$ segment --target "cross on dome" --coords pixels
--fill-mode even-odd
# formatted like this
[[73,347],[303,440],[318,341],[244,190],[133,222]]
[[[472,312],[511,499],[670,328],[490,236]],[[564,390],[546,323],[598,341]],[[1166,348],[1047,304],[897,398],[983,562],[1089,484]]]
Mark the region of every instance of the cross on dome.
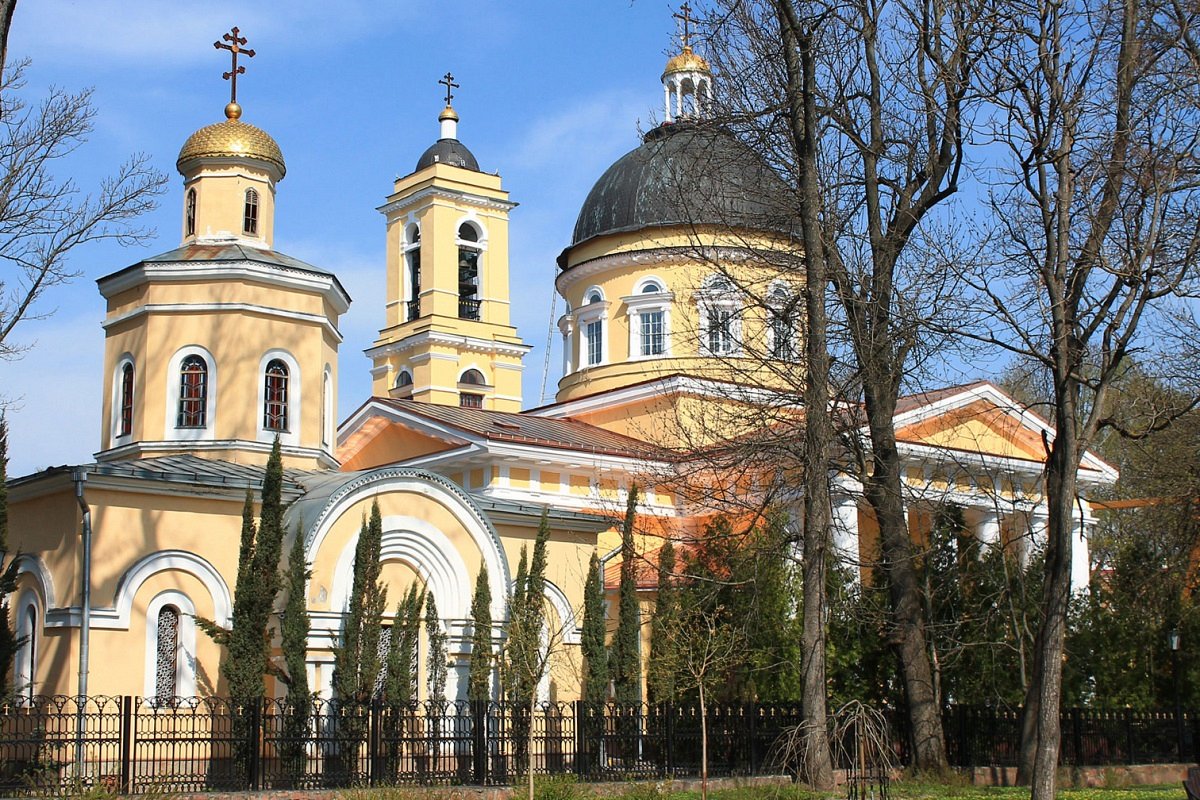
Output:
[[691,42],[693,17],[691,5],[685,1],[680,6],[680,12],[674,13],[673,17],[681,22],[681,52],[668,61],[662,76],[664,91],[664,122],[672,122],[679,119],[693,119],[707,116],[712,102],[712,84],[711,71],[707,61],[692,50]]
[[[239,36],[239,28],[234,25],[229,33],[225,33],[220,40],[214,42],[214,47],[219,50],[228,50],[231,55],[231,70],[223,73],[222,78],[231,82],[231,97],[229,107],[227,107],[227,117],[236,118],[240,115],[240,108],[237,103],[236,92],[237,75],[245,73],[245,66],[237,64],[239,53],[251,58],[255,56],[255,50],[242,47],[247,43],[247,38]],[[237,114],[229,113],[236,108]],[[224,45],[223,41],[229,43]]]
[[690,51],[690,38],[691,8],[689,2],[685,2],[680,5],[680,12],[674,13],[673,17],[681,21],[682,23],[681,44],[684,49]]
[[446,106],[450,108],[453,97],[452,89],[461,88],[459,84],[454,82],[454,77],[451,72],[447,72],[438,83],[446,87]]

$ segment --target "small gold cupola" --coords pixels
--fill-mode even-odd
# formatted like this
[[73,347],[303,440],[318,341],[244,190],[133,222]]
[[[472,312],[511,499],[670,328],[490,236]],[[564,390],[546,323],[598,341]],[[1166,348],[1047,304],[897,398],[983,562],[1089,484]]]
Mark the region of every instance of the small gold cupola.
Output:
[[691,35],[690,26],[693,21],[690,15],[691,7],[685,2],[674,16],[681,21],[681,51],[668,60],[661,78],[664,89],[664,123],[680,120],[705,118],[709,115],[712,99],[712,78],[710,65],[705,59],[693,51],[690,41]]
[[230,101],[225,108],[226,120],[200,129],[189,136],[180,151],[176,166],[184,179],[183,244],[210,244],[234,242],[267,249],[272,248],[276,185],[287,173],[282,151],[273,138],[260,128],[242,121],[242,108],[236,100],[236,76],[245,73],[245,67],[237,63],[238,55],[253,56],[255,51],[243,47],[247,40],[234,28],[214,45],[231,53],[232,68],[222,76],[231,81]]

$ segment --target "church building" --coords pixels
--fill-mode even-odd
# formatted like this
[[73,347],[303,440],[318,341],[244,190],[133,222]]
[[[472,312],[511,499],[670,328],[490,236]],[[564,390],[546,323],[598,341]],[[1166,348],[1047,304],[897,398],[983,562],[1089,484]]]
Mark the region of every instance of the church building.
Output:
[[[714,91],[709,64],[686,43],[664,68],[662,122],[598,178],[558,259],[564,369],[554,404],[526,409],[521,389],[523,360],[530,349],[510,322],[509,196],[494,164],[481,165],[459,136],[449,77],[437,136],[379,206],[386,243],[385,327],[346,368],[371,370],[372,390],[339,425],[340,320],[352,301],[335,274],[275,249],[275,200],[288,170],[281,148],[267,132],[246,121],[235,97],[220,120],[187,136],[178,156],[181,237],[178,247],[106,275],[97,284],[106,303],[103,402],[99,450],[89,462],[10,479],[10,536],[21,570],[11,609],[24,644],[14,668],[21,693],[129,695],[157,698],[227,693],[219,673],[222,651],[193,622],[196,616],[230,624],[244,497],[261,488],[266,460],[276,438],[283,453],[286,548],[301,535],[312,573],[307,592],[309,685],[328,697],[362,519],[377,502],[383,518],[382,578],[393,604],[414,582],[435,595],[453,664],[446,694],[463,699],[472,631],[468,611],[476,576],[486,568],[493,590],[494,646],[501,646],[516,563],[547,509],[552,530],[545,594],[559,653],[543,690],[548,699],[578,698],[583,586],[593,551],[616,565],[616,525],[631,486],[639,486],[640,548],[647,553],[725,510],[721,495],[755,496],[753,476],[723,482],[703,461],[713,446],[761,428],[763,407],[797,418],[800,269],[781,179],[738,139],[707,121]],[[955,502],[981,543],[1025,555],[1044,533],[1046,514],[1040,484],[1048,425],[985,380],[901,399],[896,418],[913,536],[919,539],[938,503]],[[859,484],[846,475],[836,483],[833,540],[847,562],[866,571],[878,536]],[[1089,454],[1081,474],[1081,492],[1113,483],[1115,470]],[[1076,584],[1087,581],[1087,548],[1076,543]],[[1080,528],[1094,524],[1084,501]]]

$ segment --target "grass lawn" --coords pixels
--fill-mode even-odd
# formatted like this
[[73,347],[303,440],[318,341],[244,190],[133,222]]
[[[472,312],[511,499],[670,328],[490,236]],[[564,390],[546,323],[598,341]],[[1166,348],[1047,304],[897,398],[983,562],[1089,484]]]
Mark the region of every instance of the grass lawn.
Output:
[[[936,784],[921,782],[898,782],[889,786],[889,797],[898,800],[1015,800],[1029,797],[1029,789],[1022,787],[995,787]],[[1186,795],[1180,784],[1111,788],[1061,788],[1057,796],[1065,800],[1182,800]],[[791,787],[742,787],[709,791],[710,800],[808,800],[844,798],[846,793],[814,793]],[[659,793],[661,800],[701,800],[699,791]],[[649,800],[650,793],[634,789],[624,796],[636,800]]]

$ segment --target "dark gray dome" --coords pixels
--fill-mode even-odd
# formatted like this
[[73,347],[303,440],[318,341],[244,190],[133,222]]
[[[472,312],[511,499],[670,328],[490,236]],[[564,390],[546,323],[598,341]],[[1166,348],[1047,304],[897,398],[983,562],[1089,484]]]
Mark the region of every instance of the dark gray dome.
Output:
[[711,224],[757,230],[789,232],[793,229],[788,189],[780,177],[753,151],[722,128],[685,123],[665,124],[649,132],[642,145],[620,158],[599,179],[586,198],[576,222],[571,246],[602,235],[666,225]]
[[460,167],[475,171],[481,171],[476,159],[466,146],[456,139],[447,139],[438,140],[423,153],[418,161],[414,171],[418,171],[437,163],[442,163]]

